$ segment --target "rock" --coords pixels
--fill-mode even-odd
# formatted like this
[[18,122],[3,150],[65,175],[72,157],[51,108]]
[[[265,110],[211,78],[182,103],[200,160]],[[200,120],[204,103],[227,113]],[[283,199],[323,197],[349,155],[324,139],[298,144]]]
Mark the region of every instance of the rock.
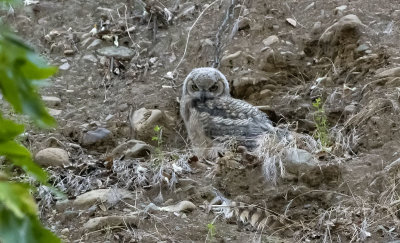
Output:
[[68,49],[66,50],[64,50],[64,55],[67,56],[71,56],[75,53],[74,50]]
[[343,113],[346,115],[350,115],[355,114],[355,113],[357,109],[357,108],[355,104],[349,104],[351,105],[347,105],[344,109]]
[[304,150],[292,148],[287,150],[285,154],[284,163],[285,169],[289,172],[294,174],[298,174],[300,172],[306,172],[310,169],[315,167],[318,166],[312,154]]
[[89,230],[97,230],[102,229],[106,227],[125,226],[123,227],[129,226],[135,228],[139,225],[140,218],[136,215],[125,215],[123,216],[114,216],[98,217],[91,219],[83,225],[84,229]]
[[392,69],[385,70],[375,75],[376,78],[393,77],[400,77],[400,67],[396,67],[394,68],[390,68]]
[[51,107],[58,106],[61,104],[61,99],[57,97],[51,96],[42,96],[42,101],[48,106],[53,106]]
[[84,56],[83,55],[82,60],[89,61],[95,63],[97,63],[98,60],[97,59],[93,54],[89,54]]
[[89,131],[83,135],[82,140],[81,138],[81,143],[83,146],[87,146],[104,142],[109,139],[112,135],[111,131],[105,128],[97,128],[97,129],[93,131]]
[[129,199],[134,200],[134,196],[130,191],[123,189],[96,189],[98,190],[93,190],[77,196],[72,205],[76,208],[84,209],[82,208],[88,208],[98,203],[104,204],[113,205],[120,201],[121,200]]
[[[99,39],[95,39],[87,46],[87,50],[93,50],[97,48],[102,42],[103,41]],[[89,40],[91,39],[90,37]]]
[[165,79],[172,80],[174,79],[174,76],[172,72],[168,72],[163,76]]
[[265,46],[270,46],[275,43],[279,42],[279,40],[278,36],[274,35],[270,36],[262,41]]
[[60,110],[48,108],[49,109],[47,109],[50,115],[55,117],[61,115],[62,111],[63,110]]
[[188,201],[182,201],[178,203],[177,204],[163,207],[159,207],[152,203],[149,204],[146,208],[147,210],[151,209],[156,211],[175,212],[192,211],[197,208],[196,207],[192,202]]
[[57,166],[61,167],[66,166],[70,164],[68,152],[62,149],[58,148],[47,148],[38,152],[35,157],[35,162],[40,165],[46,167],[51,166],[55,167]]
[[232,54],[226,55],[221,58],[221,64],[226,64],[228,62],[241,56],[242,52],[243,51],[238,51]]
[[255,78],[249,77],[240,77],[242,78],[234,79],[232,86],[234,95],[238,97],[244,97],[247,95],[249,95],[247,91],[250,87],[255,86],[258,82]]
[[65,71],[69,69],[70,68],[70,64],[67,62],[59,66],[59,69]]
[[291,25],[294,27],[298,26],[297,25],[297,22],[293,19],[291,18],[287,18],[286,21]]
[[342,13],[346,8],[347,10],[347,5],[342,5],[337,7],[336,7],[334,11],[335,16],[337,14],[342,14]]
[[357,52],[362,52],[368,50],[369,48],[366,44],[363,44],[359,45],[356,49]]
[[155,144],[155,141],[152,141],[152,138],[155,134],[154,127],[157,125],[163,127],[163,134],[167,134],[169,132],[164,129],[168,129],[173,125],[174,119],[161,110],[155,109],[150,109],[142,108],[137,110],[131,115],[130,119],[131,127],[133,128],[134,134],[136,139],[144,141],[150,144]]
[[115,46],[108,46],[110,47],[105,47],[97,50],[96,52],[100,55],[109,57],[113,57],[117,59],[124,60],[129,60],[135,55],[135,51],[129,48],[122,46],[117,47]]
[[118,146],[111,153],[113,158],[118,158],[122,156],[123,155],[128,158],[133,158],[144,157],[151,153],[153,151],[153,147],[140,140],[129,140],[129,141]]
[[304,10],[305,11],[307,11],[312,8],[315,7],[315,2],[310,3],[309,6],[308,4]]
[[352,14],[343,17],[337,22],[332,25],[326,29],[324,33],[320,36],[320,41],[327,43],[331,43],[335,41],[337,41],[337,39],[341,37],[341,33],[344,29],[347,32],[343,34],[348,34],[347,31],[352,30],[358,32],[358,28],[363,25],[362,23],[356,15]]
[[241,17],[238,23],[238,30],[242,30],[250,28],[250,19],[246,17],[242,17],[242,19]]

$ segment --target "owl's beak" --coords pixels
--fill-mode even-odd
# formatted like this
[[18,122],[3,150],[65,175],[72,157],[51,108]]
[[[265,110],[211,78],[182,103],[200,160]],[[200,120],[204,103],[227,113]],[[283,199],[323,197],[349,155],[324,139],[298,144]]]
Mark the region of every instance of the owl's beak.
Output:
[[201,102],[205,102],[207,98],[206,92],[204,91],[200,91],[200,100]]

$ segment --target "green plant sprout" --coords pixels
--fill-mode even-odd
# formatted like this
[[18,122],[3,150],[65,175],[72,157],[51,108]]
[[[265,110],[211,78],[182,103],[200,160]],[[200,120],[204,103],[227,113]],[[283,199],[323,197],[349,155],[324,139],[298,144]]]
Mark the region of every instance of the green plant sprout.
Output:
[[216,233],[216,228],[214,224],[213,223],[209,223],[208,225],[207,223],[208,235],[209,235],[211,240],[215,237]]
[[316,125],[316,129],[313,135],[315,139],[319,140],[323,148],[327,148],[331,144],[329,134],[328,123],[326,114],[323,105],[321,101],[321,98],[318,98],[312,103],[313,107],[317,109],[314,115],[314,121]]

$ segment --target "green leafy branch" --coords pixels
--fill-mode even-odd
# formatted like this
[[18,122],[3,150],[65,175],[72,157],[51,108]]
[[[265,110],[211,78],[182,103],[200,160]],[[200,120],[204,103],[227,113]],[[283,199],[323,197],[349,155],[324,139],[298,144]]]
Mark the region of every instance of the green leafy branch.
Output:
[[[27,45],[20,39],[4,27],[0,25],[0,91],[5,99],[10,103],[16,113],[29,116],[40,128],[51,127],[56,124],[54,118],[49,115],[38,94],[36,89],[40,81],[48,78],[57,72],[57,68],[49,66],[38,56],[34,52],[32,48]],[[19,182],[12,182],[7,179],[7,175],[2,171],[0,171],[1,176],[0,181],[0,242],[6,243],[17,242],[60,242],[60,240],[52,233],[41,225],[38,216],[36,204],[31,194],[32,186]],[[22,145],[16,141],[17,136],[24,132],[24,126],[8,119],[4,119],[0,111],[0,156],[5,157],[6,161],[20,167],[27,173],[43,184],[47,185],[47,176],[46,172],[33,162],[31,153]],[[12,3],[8,0],[0,0],[0,4],[2,2]]]

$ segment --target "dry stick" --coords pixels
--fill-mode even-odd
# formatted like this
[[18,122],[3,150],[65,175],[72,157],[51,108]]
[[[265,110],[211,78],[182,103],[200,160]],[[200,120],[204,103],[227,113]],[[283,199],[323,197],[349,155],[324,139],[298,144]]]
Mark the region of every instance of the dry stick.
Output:
[[125,13],[125,18],[126,32],[128,33],[128,37],[129,37],[132,43],[133,45],[134,43],[134,42],[131,36],[129,30],[128,32],[129,28],[127,18],[127,12],[128,8],[127,5],[123,5],[125,6],[125,10],[124,15]]
[[190,38],[190,34],[193,28],[197,23],[198,21],[205,12],[206,11],[213,5],[217,2],[219,1],[217,0],[216,0],[213,2],[202,11],[188,31],[186,43],[183,55],[180,60],[176,67],[175,68],[173,72],[175,74],[177,69],[178,69],[180,65],[185,57],[187,51],[188,43]]

